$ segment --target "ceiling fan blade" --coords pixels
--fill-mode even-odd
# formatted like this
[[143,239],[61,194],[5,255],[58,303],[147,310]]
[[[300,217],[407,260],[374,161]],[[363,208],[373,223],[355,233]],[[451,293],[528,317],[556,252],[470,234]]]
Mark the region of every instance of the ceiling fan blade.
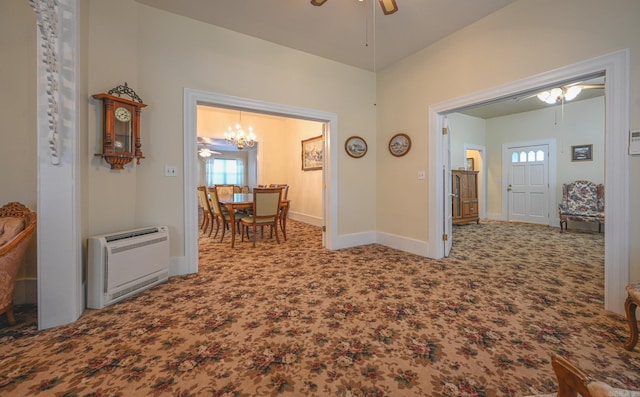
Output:
[[379,2],[382,8],[384,14],[387,15],[392,14],[399,10],[395,0],[379,0]]
[[311,4],[315,6],[320,6],[324,4],[327,0],[311,0]]
[[515,99],[516,101],[520,101],[535,97],[538,97],[536,96],[540,93],[535,93],[533,94],[532,94],[520,97],[516,97]]
[[577,85],[583,89],[604,89],[606,85],[602,84],[579,84]]

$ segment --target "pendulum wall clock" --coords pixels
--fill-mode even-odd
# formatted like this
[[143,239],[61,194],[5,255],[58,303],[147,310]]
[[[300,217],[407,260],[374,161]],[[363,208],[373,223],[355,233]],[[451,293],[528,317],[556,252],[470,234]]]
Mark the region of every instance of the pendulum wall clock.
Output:
[[[140,127],[140,121],[141,109],[147,106],[135,92],[125,84],[119,86],[105,93],[93,95],[93,98],[101,100],[103,104],[102,152],[94,155],[104,158],[107,163],[111,165],[111,169],[120,170],[134,159],[140,164],[140,159],[144,158],[141,150]],[[123,94],[127,95],[130,99],[119,97]]]

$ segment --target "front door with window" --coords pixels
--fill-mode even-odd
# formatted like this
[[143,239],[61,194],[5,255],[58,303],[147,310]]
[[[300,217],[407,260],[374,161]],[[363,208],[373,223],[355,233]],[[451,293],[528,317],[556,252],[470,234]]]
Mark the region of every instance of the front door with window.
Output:
[[508,171],[508,220],[542,224],[549,224],[549,146],[545,144],[532,146],[512,146],[507,148],[506,158],[509,162]]

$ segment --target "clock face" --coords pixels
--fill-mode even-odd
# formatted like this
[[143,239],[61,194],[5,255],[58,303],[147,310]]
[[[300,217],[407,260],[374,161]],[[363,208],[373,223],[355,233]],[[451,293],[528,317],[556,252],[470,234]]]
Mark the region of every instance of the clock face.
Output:
[[123,122],[127,122],[131,120],[131,112],[126,108],[122,107],[118,107],[115,111],[115,116],[117,120]]

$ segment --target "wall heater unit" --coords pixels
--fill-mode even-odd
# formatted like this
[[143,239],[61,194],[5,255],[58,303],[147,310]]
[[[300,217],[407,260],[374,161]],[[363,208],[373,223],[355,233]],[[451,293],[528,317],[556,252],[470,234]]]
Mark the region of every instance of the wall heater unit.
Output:
[[88,267],[87,308],[99,309],[136,294],[141,291],[168,280],[169,262],[169,235],[166,225],[125,231],[105,235],[88,237]]

